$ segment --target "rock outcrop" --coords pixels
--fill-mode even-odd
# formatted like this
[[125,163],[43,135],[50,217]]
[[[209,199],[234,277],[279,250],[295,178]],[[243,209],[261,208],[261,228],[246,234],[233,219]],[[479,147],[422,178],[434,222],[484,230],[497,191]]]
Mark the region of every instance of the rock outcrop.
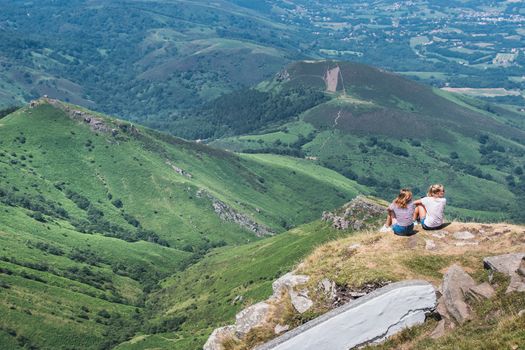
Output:
[[60,101],[45,96],[41,98],[30,102],[30,108],[34,108],[43,104],[49,104],[63,111],[72,119],[87,124],[93,131],[107,133],[115,137],[120,133],[139,134],[139,130],[130,123],[114,120],[109,123],[103,118],[94,114],[85,111],[72,108],[71,106]]
[[508,254],[496,256],[488,257],[483,260],[486,268],[508,275],[511,279],[510,283],[505,293],[515,292],[513,291],[524,292],[525,290],[525,277],[518,272],[523,271],[523,260],[525,257],[525,253],[515,253],[513,254]]
[[192,177],[194,176],[185,170],[173,164],[169,161],[166,161],[166,164],[170,166],[174,171],[180,175],[188,178],[190,179],[194,178]]
[[456,324],[462,324],[472,318],[472,310],[467,302],[467,298],[471,298],[477,300],[487,299],[493,297],[495,292],[491,285],[487,283],[477,284],[472,277],[468,274],[459,266],[454,264],[445,272],[443,283],[441,287],[441,292],[442,296],[438,299],[438,304],[437,311],[442,318],[438,325],[431,335],[432,338],[437,338],[445,334],[445,330],[455,328]]
[[243,310],[236,315],[235,332],[236,337],[243,337],[252,329],[256,327],[260,326],[265,323],[269,315],[271,307],[268,303],[264,302],[260,302]]
[[235,330],[235,326],[229,325],[230,326],[221,327],[214,330],[203,347],[203,350],[223,350],[222,343],[225,340],[234,336]]
[[220,200],[214,199],[212,204],[215,212],[217,213],[222,220],[227,221],[233,222],[244,228],[254,232],[257,237],[267,236],[275,234],[270,229],[254,221],[248,217],[244,215],[239,213]]
[[383,219],[386,214],[386,207],[364,196],[358,196],[348,203],[341,209],[335,212],[323,212],[321,220],[325,221],[332,222],[332,226],[337,229],[344,230],[348,229],[361,230],[366,228],[369,226],[377,226],[378,220]]
[[301,326],[255,349],[258,350],[316,350],[320,349],[345,350],[372,342],[379,342],[404,328],[423,323],[427,313],[433,311],[436,305],[436,294],[432,285],[423,281],[406,281],[393,284],[375,291],[361,298],[351,302]]
[[476,286],[476,284],[472,277],[465,272],[462,268],[457,265],[454,265],[449,268],[444,277],[442,289],[443,297],[443,302],[447,311],[455,321],[461,324],[470,319],[471,313],[471,309],[465,300],[465,295],[471,288]]
[[196,196],[200,198],[205,197],[211,200],[215,213],[219,216],[221,220],[226,221],[232,222],[238,225],[247,230],[254,232],[257,237],[270,236],[275,234],[271,229],[263,225],[256,222],[247,216],[238,212],[223,202],[213,196],[204,189],[197,190]]
[[[235,325],[220,328],[215,330],[210,336],[206,344],[211,344],[208,348],[204,347],[204,350],[210,350],[221,349],[213,346],[219,346],[220,342],[227,338],[242,339],[254,328],[266,325],[273,308],[281,302],[285,298],[290,298],[293,306],[298,313],[303,313],[310,309],[313,305],[313,301],[308,298],[308,290],[304,288],[296,290],[298,287],[302,287],[309,281],[309,277],[304,275],[295,275],[292,273],[287,273],[272,283],[273,294],[268,300],[252,305],[237,313]],[[275,325],[274,329],[275,335],[289,330],[289,325]]]
[[271,298],[278,300],[282,298],[284,294],[288,294],[294,307],[299,313],[303,313],[309,310],[313,305],[313,301],[308,296],[308,291],[305,287],[297,291],[296,287],[306,284],[309,280],[309,277],[305,275],[295,275],[292,273],[287,273],[272,283],[273,294]]

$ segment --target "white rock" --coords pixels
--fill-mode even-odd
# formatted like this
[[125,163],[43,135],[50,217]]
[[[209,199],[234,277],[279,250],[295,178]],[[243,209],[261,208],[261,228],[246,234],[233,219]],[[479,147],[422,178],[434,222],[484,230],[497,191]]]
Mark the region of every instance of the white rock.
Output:
[[283,293],[288,293],[293,290],[294,287],[307,283],[309,280],[309,276],[303,275],[295,275],[291,273],[287,273],[275,281],[274,281],[272,285],[273,293],[272,297],[279,299]]
[[436,294],[433,286],[426,281],[407,281],[392,284],[374,291],[361,298],[348,303],[281,336],[257,348],[259,350],[345,350],[363,345],[370,342],[378,342],[403,329],[424,322],[426,313],[434,309],[436,305]]
[[203,350],[223,350],[222,343],[225,339],[230,337],[234,337],[235,327],[236,326],[230,325],[229,326],[221,327],[214,330],[203,347]]
[[426,250],[435,250],[437,247],[434,241],[433,240],[425,239],[426,246],[425,247]]
[[288,325],[283,325],[277,324],[274,328],[274,333],[276,334],[280,334],[289,330],[290,326]]
[[431,235],[436,238],[440,239],[444,238],[449,234],[447,233],[449,232],[440,230],[438,231],[433,231]]
[[292,304],[296,310],[297,311],[302,314],[303,313],[307,311],[313,306],[313,302],[312,300],[308,298],[308,291],[304,288],[301,292],[290,291],[290,296]]
[[237,336],[242,337],[246,335],[252,328],[263,325],[266,321],[270,311],[270,305],[265,302],[260,302],[243,310],[236,315],[235,332]]
[[454,238],[460,240],[467,240],[475,238],[475,236],[473,233],[466,231],[458,231],[460,232],[455,232],[453,235]]
[[457,242],[456,241],[455,246],[459,247],[466,246],[475,246],[479,245],[479,242]]

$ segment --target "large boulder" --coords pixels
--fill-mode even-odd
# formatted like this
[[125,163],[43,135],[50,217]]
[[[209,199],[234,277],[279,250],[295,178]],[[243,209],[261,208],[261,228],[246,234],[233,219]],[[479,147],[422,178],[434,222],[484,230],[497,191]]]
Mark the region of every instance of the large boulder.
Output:
[[291,273],[287,273],[279,278],[272,283],[273,297],[279,300],[284,293],[288,293],[292,290],[297,286],[306,284],[309,280],[309,276],[303,275],[296,275],[290,272]]
[[488,299],[492,298],[495,294],[495,290],[494,289],[490,284],[485,282],[479,285],[470,288],[467,294],[472,298],[475,299],[479,301],[483,299]]
[[515,292],[513,291],[524,292],[525,290],[525,277],[519,274],[520,269],[522,265],[522,261],[525,257],[525,253],[514,253],[512,254],[508,254],[496,256],[488,257],[484,258],[484,264],[486,268],[505,274],[511,277],[510,283],[505,293]]
[[296,292],[296,287],[303,285],[309,281],[309,276],[303,275],[296,275],[292,273],[287,273],[281,277],[277,280],[273,282],[272,286],[273,292],[272,298],[279,300],[283,295],[287,294],[290,296],[292,304],[296,310],[300,313],[304,313],[313,306],[313,301],[308,298],[308,293],[307,289],[302,289]]
[[271,306],[265,302],[260,302],[241,311],[236,315],[235,332],[238,337],[243,337],[252,329],[256,327],[261,326],[266,323],[268,317],[270,313]]
[[465,298],[466,293],[472,288],[476,286],[476,284],[472,277],[465,272],[462,268],[457,265],[452,265],[445,274],[442,289],[444,306],[448,312],[460,325],[471,317],[471,307],[466,303]]
[[361,298],[354,300],[319,317],[255,349],[258,350],[317,350],[321,349],[340,350],[346,350],[364,345],[371,342],[379,342],[405,328],[423,323],[427,313],[432,312],[436,306],[436,295],[434,287],[426,281],[407,281],[392,284],[374,291]]
[[371,225],[375,227],[378,219],[383,218],[386,213],[386,205],[383,205],[373,200],[363,196],[358,196],[345,205],[340,209],[333,213],[323,212],[322,220],[332,222],[332,226],[337,229],[344,230],[350,228],[357,230],[361,230],[366,228]]

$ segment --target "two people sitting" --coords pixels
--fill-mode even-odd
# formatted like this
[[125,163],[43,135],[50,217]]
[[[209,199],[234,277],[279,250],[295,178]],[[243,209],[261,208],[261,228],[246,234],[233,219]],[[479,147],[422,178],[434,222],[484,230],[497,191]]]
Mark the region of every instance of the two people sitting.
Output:
[[408,189],[401,189],[397,198],[389,205],[386,223],[380,231],[387,232],[390,227],[396,235],[406,236],[414,233],[414,226],[419,220],[423,229],[428,230],[436,230],[442,228],[444,223],[444,211],[446,203],[445,190],[443,184],[435,184],[430,186],[426,197],[413,201],[412,192]]

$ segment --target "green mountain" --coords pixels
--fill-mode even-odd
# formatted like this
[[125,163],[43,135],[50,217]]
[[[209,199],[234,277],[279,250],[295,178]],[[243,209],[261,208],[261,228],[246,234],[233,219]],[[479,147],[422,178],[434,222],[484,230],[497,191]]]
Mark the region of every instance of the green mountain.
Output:
[[[395,74],[360,64],[334,61],[305,61],[291,64],[273,79],[259,84],[256,89],[246,92],[247,98],[237,97],[237,112],[225,113],[231,105],[219,101],[203,112],[211,123],[239,136],[224,137],[211,143],[214,147],[249,153],[269,153],[292,154],[332,169],[373,189],[378,197],[389,199],[403,186],[411,187],[418,196],[424,194],[428,185],[436,182],[445,184],[451,206],[463,208],[451,212],[458,217],[490,220],[512,218],[523,221],[523,215],[515,202],[525,194],[523,170],[525,163],[525,128],[522,115],[509,110],[419,84]],[[253,90],[269,99],[279,102],[288,99],[290,106],[295,106],[299,114],[275,112],[274,118],[247,131],[239,129],[234,121],[248,115],[254,120],[265,120],[267,114],[252,103]],[[322,91],[326,97],[308,100],[316,102],[313,107],[293,97],[294,91],[305,90],[311,96]]]
[[[0,108],[22,104],[43,94],[160,128],[169,120],[181,120],[180,111],[190,110],[225,93],[255,84],[267,78],[292,60],[325,58],[358,61],[402,73],[438,86],[477,88],[496,88],[499,101],[521,108],[523,104],[525,57],[520,49],[525,33],[517,23],[524,20],[519,4],[512,2],[495,4],[487,0],[472,2],[411,3],[407,6],[399,6],[395,0],[388,0],[378,4],[337,0],[318,1],[286,0],[220,0],[209,2],[198,0],[118,0],[112,2],[79,0],[69,1],[62,0],[30,2],[23,0],[0,0]],[[492,92],[481,89],[473,92],[482,95]]]
[[303,160],[271,155],[238,155],[190,142],[54,100],[42,98],[0,120],[0,314],[0,345],[8,349],[110,348],[140,332],[154,334],[177,330],[189,316],[181,315],[171,318],[159,318],[146,302],[160,280],[197,263],[210,249],[261,241],[260,236],[279,234],[289,228],[316,219],[323,210],[337,207],[367,189],[334,172]]

